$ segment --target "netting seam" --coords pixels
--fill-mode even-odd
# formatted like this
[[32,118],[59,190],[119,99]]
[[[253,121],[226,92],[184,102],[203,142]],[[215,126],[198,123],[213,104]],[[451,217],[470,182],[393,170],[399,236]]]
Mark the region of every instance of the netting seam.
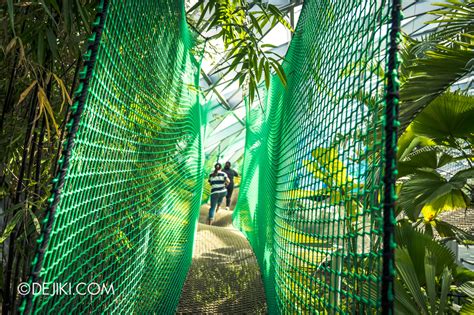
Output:
[[[74,145],[74,139],[78,129],[80,120],[85,104],[88,92],[88,87],[91,79],[104,26],[109,2],[108,0],[102,0],[99,4],[94,22],[92,24],[92,35],[88,38],[89,45],[86,52],[83,57],[84,62],[82,70],[79,75],[80,77],[80,82],[74,94],[74,100],[73,105],[70,110],[70,117],[67,124],[68,134],[63,145],[62,157],[58,162],[59,170],[57,176],[52,180],[53,186],[51,192],[51,196],[48,200],[48,206],[45,212],[45,219],[42,221],[43,227],[41,234],[37,241],[38,246],[35,257],[32,262],[32,271],[28,280],[29,284],[41,281],[39,277],[45,252],[47,248],[50,235],[54,221],[56,210],[60,200],[60,197],[69,163],[71,152]],[[30,314],[31,310],[33,295],[30,290],[29,295],[24,296],[21,304],[19,308],[20,313]]]
[[384,184],[383,241],[383,259],[382,282],[382,314],[393,314],[394,306],[394,277],[395,273],[394,266],[394,252],[395,248],[394,233],[395,220],[394,215],[394,208],[397,197],[394,190],[397,172],[396,165],[397,141],[397,132],[399,124],[398,119],[399,89],[398,70],[400,59],[398,53],[398,46],[400,39],[401,0],[392,0],[390,39],[388,57],[388,71],[386,75],[387,83],[386,96],[385,137],[385,167],[383,180]]

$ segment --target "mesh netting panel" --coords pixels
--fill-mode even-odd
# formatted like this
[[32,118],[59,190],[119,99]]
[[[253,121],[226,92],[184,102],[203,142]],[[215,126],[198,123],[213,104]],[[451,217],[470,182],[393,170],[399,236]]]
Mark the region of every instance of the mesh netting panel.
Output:
[[[247,235],[256,253],[263,274],[270,313],[372,313],[380,311],[382,303],[382,277],[392,271],[382,273],[384,234],[384,201],[389,219],[393,200],[393,176],[384,170],[386,166],[391,170],[395,138],[385,132],[396,124],[393,109],[396,86],[392,87],[390,81],[396,81],[396,71],[388,71],[396,68],[394,42],[398,18],[391,20],[391,14],[397,15],[398,6],[393,9],[391,1],[359,0],[344,1],[308,0],[304,5],[284,66],[288,79],[287,87],[283,87],[279,79],[275,77],[262,107],[254,105],[248,108],[246,146],[242,186],[233,222]],[[390,260],[391,243],[385,257]],[[386,298],[392,299],[388,288]]]
[[[183,1],[164,1],[107,1],[101,4],[90,46],[85,58],[86,64],[73,108],[73,117],[79,118],[76,132],[73,119],[70,123],[70,142],[74,137],[74,145],[71,149],[66,142],[62,163],[64,178],[58,177],[61,192],[55,187],[49,210],[49,220],[55,219],[50,233],[44,230],[41,241],[50,238],[44,254],[39,253],[34,263],[36,274],[32,281],[41,280],[46,283],[69,283],[73,285],[80,283],[97,283],[109,289],[113,285],[114,293],[76,295],[35,295],[30,303],[33,312],[94,313],[166,314],[174,313],[191,260],[193,241],[202,192],[203,174],[202,132],[204,128],[198,91],[199,63],[190,53],[196,50],[193,36],[187,29]],[[76,116],[78,110],[82,110],[80,117]],[[82,104],[80,98],[87,95]],[[81,293],[87,288],[81,285]],[[93,293],[99,290],[92,286]]]

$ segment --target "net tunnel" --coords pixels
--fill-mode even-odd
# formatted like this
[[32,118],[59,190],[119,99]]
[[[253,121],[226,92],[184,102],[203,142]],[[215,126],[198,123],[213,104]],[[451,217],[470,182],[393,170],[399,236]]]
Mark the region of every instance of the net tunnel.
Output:
[[[286,313],[379,313],[390,314],[393,309],[393,217],[397,113],[398,109],[397,44],[399,39],[400,5],[397,0],[306,0],[283,65],[287,78],[286,86],[275,75],[259,104],[247,103],[245,154],[239,197],[230,223],[245,236],[258,263],[259,278],[264,288],[265,311],[271,314]],[[58,176],[54,180],[44,225],[29,281],[113,284],[115,294],[79,295],[28,295],[22,298],[21,313],[105,313],[174,314],[185,301],[180,300],[192,262],[206,175],[203,146],[206,130],[206,109],[199,83],[202,55],[205,48],[187,24],[183,1],[102,1],[98,9],[70,115]],[[217,226],[207,232],[218,234]]]

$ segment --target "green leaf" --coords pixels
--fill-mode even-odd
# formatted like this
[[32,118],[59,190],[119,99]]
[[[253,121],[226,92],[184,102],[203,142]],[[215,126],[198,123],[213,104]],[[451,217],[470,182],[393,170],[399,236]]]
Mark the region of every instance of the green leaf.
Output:
[[418,173],[402,184],[399,194],[398,206],[404,210],[404,211],[411,220],[416,221],[420,213],[422,208],[426,202],[426,200],[432,193],[436,189],[445,182],[441,176],[436,172],[427,172],[423,171]]
[[399,138],[397,143],[398,147],[397,158],[400,160],[404,160],[408,154],[409,154],[419,145],[425,145],[423,146],[431,145],[435,145],[436,143],[428,138],[414,135],[412,129],[410,125],[403,134]]
[[228,72],[234,70],[239,64],[247,55],[245,51],[239,51],[233,56],[233,60],[229,68]]
[[238,78],[239,82],[239,85],[242,86],[247,76],[247,73],[240,73],[238,74],[239,80]]
[[[79,13],[79,15],[81,18],[82,24],[85,28],[88,33],[92,32],[91,31],[89,24],[89,16],[86,10],[84,10],[82,4],[81,6],[80,0],[75,0],[76,8],[76,9]],[[63,0],[63,4],[64,6],[66,2],[69,2]]]
[[400,107],[399,119],[401,124],[400,129],[400,135],[404,131],[417,115],[436,98],[447,90],[453,84],[463,77],[471,72],[473,68],[472,61],[474,57],[474,49],[460,49],[452,48],[441,45],[437,45],[434,50],[426,52],[424,58],[414,60],[410,62],[412,66],[405,66],[406,72],[401,74],[402,84],[400,88],[400,97],[402,101]]
[[[217,3],[213,1],[207,1],[206,5],[204,5],[199,18],[195,26],[198,30],[205,16],[207,12],[210,10],[211,6],[212,5],[216,5]],[[214,19],[214,20],[216,24],[219,22],[219,18],[217,15]],[[208,30],[212,29],[211,25],[210,24],[207,28]]]
[[421,211],[426,221],[430,221],[434,219],[439,213],[447,211],[451,211],[460,209],[467,208],[469,204],[469,200],[465,193],[461,189],[454,187],[449,183],[442,186],[429,197],[425,201],[426,203],[423,207]]
[[281,12],[275,5],[269,4],[268,5],[268,10],[273,14],[275,21],[279,22],[289,30],[292,32],[294,32],[293,28],[292,27],[284,18]]
[[51,6],[55,9],[57,13],[60,13],[60,10],[59,5],[58,5],[56,0],[48,0],[49,4],[51,4]]
[[448,140],[453,137],[460,138],[474,137],[474,97],[450,93],[445,93],[437,98],[426,107],[416,118],[412,123],[413,132],[417,135],[421,136],[425,136],[439,142]]
[[441,289],[439,306],[437,315],[443,315],[447,307],[449,289],[453,278],[450,270],[447,266],[443,271],[443,273],[441,279]]
[[39,2],[48,16],[49,16],[51,20],[55,26],[56,27],[58,27],[57,23],[48,7],[44,2],[43,0],[39,0]]
[[264,62],[265,62],[264,58],[261,58],[261,59],[258,66],[256,74],[256,81],[259,83],[261,80],[262,74],[264,70]]
[[398,273],[404,284],[408,290],[409,294],[414,300],[419,309],[425,314],[429,313],[426,306],[426,301],[421,291],[420,284],[410,256],[406,248],[400,247],[396,249],[395,257],[396,261],[395,265]]
[[284,70],[280,64],[275,60],[273,58],[269,58],[274,62],[271,62],[270,64],[277,74],[283,86],[286,87],[287,82],[286,80],[286,76]]
[[409,294],[407,294],[406,290],[401,283],[400,279],[396,278],[394,282],[395,286],[395,314],[417,314],[419,313],[415,306],[414,307],[415,304],[413,300]]
[[192,12],[200,6],[203,5],[204,1],[205,0],[198,0],[186,13],[188,14]]
[[459,228],[444,221],[438,219],[434,219],[431,223],[441,237],[449,238],[453,238],[460,243],[462,243],[466,241],[474,241],[474,235],[470,234]]
[[31,209],[29,207],[28,211],[32,220],[33,223],[35,227],[36,232],[39,234],[41,233],[41,227],[38,219]]
[[278,47],[274,45],[269,43],[264,43],[266,44],[262,44],[261,47],[264,48],[274,48]]
[[16,37],[15,26],[14,19],[14,15],[13,0],[9,0],[7,1],[8,9],[8,13],[12,30],[14,37]]
[[458,290],[466,295],[470,298],[474,298],[474,281],[467,281],[459,286],[458,289]]
[[5,230],[4,230],[2,235],[0,238],[0,244],[2,244],[11,234],[14,230],[18,223],[19,223],[22,216],[22,211],[19,211],[15,213],[15,214],[10,220],[7,224]]
[[37,48],[37,60],[38,64],[43,65],[44,63],[45,49],[45,45],[44,34],[41,30],[39,33],[38,31]]
[[399,178],[412,174],[416,173],[420,169],[422,170],[428,168],[435,169],[438,167],[438,163],[437,152],[434,150],[417,150],[411,154],[403,160],[399,160],[397,165],[398,169],[398,174]]
[[470,315],[474,314],[474,302],[469,302],[465,304],[464,304],[461,309],[460,311],[460,315]]
[[459,285],[468,281],[474,281],[474,271],[472,271],[464,267],[460,266],[456,266],[453,273],[454,281]]
[[263,32],[259,24],[259,22],[255,17],[252,12],[247,15],[249,16],[252,23],[251,25],[256,28],[259,34],[262,35],[263,35]]
[[[71,6],[71,0],[63,0],[62,3],[62,19],[63,19],[66,31],[67,34],[71,34],[72,28],[72,24],[73,12]],[[89,21],[85,22],[84,21],[84,25],[87,25],[86,28],[89,32]],[[78,9],[81,5],[81,4],[77,2],[80,0],[76,0],[76,6]]]
[[255,84],[252,76],[250,76],[249,85],[249,99],[250,103],[252,103],[254,99],[256,86]]
[[455,268],[456,266],[454,253],[443,245],[436,241],[431,237],[413,228],[410,223],[405,222],[398,224],[395,230],[395,237],[397,245],[407,249],[412,260],[421,285],[425,284],[424,275],[425,277],[424,265],[425,261],[424,256],[427,250],[436,258],[436,276],[440,275],[445,266],[449,266]]
[[52,30],[52,29],[48,28],[46,31],[46,34],[49,46],[52,53],[54,59],[55,58],[56,59],[58,55],[57,39],[55,35]]
[[436,262],[435,264],[436,257],[429,251],[425,249],[425,274],[427,294],[430,305],[430,310],[432,314],[435,313],[436,303],[436,285],[435,281],[436,273]]
[[5,210],[5,214],[10,215],[14,214],[17,210],[23,208],[25,206],[25,202],[21,202],[19,203],[14,205],[10,207]]
[[459,171],[450,179],[450,182],[456,182],[461,184],[459,185],[463,185],[468,181],[466,180],[470,179],[474,178],[474,167],[471,167],[471,168]]
[[[438,16],[434,20],[426,22],[428,24],[436,23],[438,30],[432,35],[438,39],[453,38],[461,34],[474,32],[474,25],[472,22],[474,19],[474,11],[473,7],[468,5],[473,1],[458,1],[448,0],[447,3],[434,3],[434,5],[441,7],[435,10],[427,13]],[[440,9],[444,7],[444,10]]]
[[264,69],[265,85],[267,90],[269,89],[270,83],[270,75],[269,62],[265,61],[264,64]]
[[433,169],[429,169],[423,170],[419,169],[417,173],[404,182],[400,190],[398,205],[403,209],[410,219],[416,221],[423,208],[423,215],[427,221],[433,220],[439,212],[449,210],[464,208],[468,205],[468,200],[462,189],[466,182],[461,180],[461,178],[452,177],[449,182]]

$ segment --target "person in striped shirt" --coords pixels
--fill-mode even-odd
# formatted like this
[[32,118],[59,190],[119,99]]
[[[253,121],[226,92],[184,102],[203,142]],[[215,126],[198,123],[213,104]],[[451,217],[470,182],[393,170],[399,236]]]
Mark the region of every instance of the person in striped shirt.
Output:
[[223,199],[227,194],[226,186],[231,182],[228,177],[222,170],[221,172],[222,166],[220,163],[216,163],[215,166],[214,172],[210,174],[208,181],[211,185],[211,193],[210,197],[211,201],[211,205],[209,210],[208,223],[210,225],[213,223],[215,211],[218,206],[222,203]]

